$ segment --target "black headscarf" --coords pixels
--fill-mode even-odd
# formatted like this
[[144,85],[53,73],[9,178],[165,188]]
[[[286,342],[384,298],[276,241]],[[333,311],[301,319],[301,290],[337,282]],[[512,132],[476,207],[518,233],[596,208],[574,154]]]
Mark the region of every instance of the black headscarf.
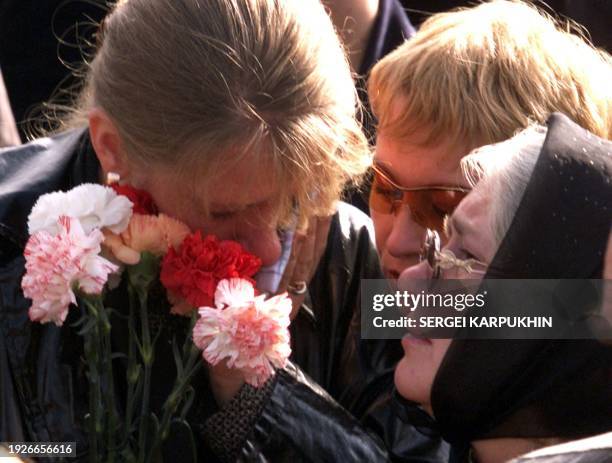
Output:
[[[595,340],[457,340],[451,343],[432,386],[432,408],[441,432],[446,439],[458,445],[481,439],[504,437],[560,437],[573,438],[596,434],[612,429],[612,345]],[[546,138],[521,202],[485,278],[530,279],[574,279],[601,278],[606,244],[611,229],[612,185],[612,143],[590,134],[559,113],[549,117]]]

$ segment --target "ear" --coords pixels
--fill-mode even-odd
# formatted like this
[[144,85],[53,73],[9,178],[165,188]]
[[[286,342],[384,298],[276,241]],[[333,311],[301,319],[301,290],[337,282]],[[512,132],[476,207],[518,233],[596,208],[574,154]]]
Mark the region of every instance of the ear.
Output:
[[100,108],[92,108],[88,115],[90,136],[93,147],[103,170],[104,177],[110,172],[117,173],[124,180],[128,178],[130,171],[128,161],[122,149],[120,136],[117,128],[105,111]]

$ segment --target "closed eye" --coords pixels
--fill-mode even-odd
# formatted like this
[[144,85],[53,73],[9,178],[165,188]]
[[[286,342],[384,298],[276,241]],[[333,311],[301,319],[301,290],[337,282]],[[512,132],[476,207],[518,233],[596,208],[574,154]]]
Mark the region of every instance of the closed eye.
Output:
[[246,213],[252,213],[259,214],[271,205],[271,201],[267,199],[256,203],[252,203],[238,209],[232,210],[228,210],[212,211],[210,214],[211,218],[218,220],[228,220],[236,218],[238,215],[242,215]]
[[384,196],[390,199],[394,199],[399,196],[398,195],[398,191],[393,189],[383,188],[384,187],[375,186],[374,189],[377,194]]
[[236,216],[236,212],[230,211],[225,211],[221,212],[211,212],[210,217],[216,220],[228,220]]

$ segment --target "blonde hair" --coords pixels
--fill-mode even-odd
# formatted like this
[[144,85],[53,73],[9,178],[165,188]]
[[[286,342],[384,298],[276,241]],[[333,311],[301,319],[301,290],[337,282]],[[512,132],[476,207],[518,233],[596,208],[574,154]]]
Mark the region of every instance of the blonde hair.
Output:
[[[427,144],[444,137],[475,146],[501,141],[533,122],[543,124],[551,112],[563,112],[580,125],[603,138],[611,138],[612,131],[612,58],[603,51],[598,51],[581,38],[557,27],[553,20],[526,3],[497,0],[474,7],[435,15],[426,21],[416,35],[374,66],[369,82],[369,96],[374,111],[379,120],[379,129],[399,138],[410,137],[415,129],[424,128],[430,131]],[[402,106],[400,115],[391,109],[398,98]]]
[[348,64],[329,18],[318,0],[125,0],[119,2],[104,21],[99,49],[91,63],[80,101],[68,124],[85,123],[88,109],[94,106],[101,107],[117,125],[126,154],[136,162],[161,164],[193,172],[193,162],[197,167],[200,185],[223,164],[237,162],[247,156],[254,156],[254,165],[264,162],[274,166],[269,174],[279,180],[285,220],[297,203],[301,218],[329,213],[347,181],[356,181],[371,162],[369,149],[356,118],[357,99]]

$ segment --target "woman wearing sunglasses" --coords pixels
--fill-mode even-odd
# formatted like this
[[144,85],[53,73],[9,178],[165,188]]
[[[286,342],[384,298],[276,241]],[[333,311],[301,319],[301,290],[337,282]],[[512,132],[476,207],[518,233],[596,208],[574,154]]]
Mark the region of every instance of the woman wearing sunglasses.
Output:
[[[464,170],[470,172],[477,165],[485,176],[454,212],[447,224],[449,235],[447,243],[441,251],[433,230],[429,233],[423,261],[402,273],[399,283],[415,278],[602,279],[605,252],[612,224],[610,208],[612,196],[612,143],[594,136],[560,114],[553,114],[546,127],[529,128],[508,141],[484,147],[463,160]],[[420,403],[435,419],[437,428],[454,449],[453,461],[487,463],[504,462],[538,448],[612,431],[612,317],[605,306],[594,312],[586,302],[570,307],[571,316],[599,327],[604,338],[547,340],[480,339],[419,339],[407,335],[403,340],[404,356],[396,368],[395,381],[398,392],[406,399]],[[564,447],[521,458],[520,462],[604,462],[612,453],[612,433],[589,441],[590,447],[577,455]],[[490,163],[496,158],[506,158],[503,163]],[[517,304],[527,295],[517,294]]]
[[418,262],[426,227],[438,231],[444,241],[443,220],[457,205],[470,187],[459,166],[461,158],[476,147],[505,140],[533,121],[543,124],[551,112],[559,111],[597,135],[607,139],[612,135],[612,58],[596,50],[580,38],[564,31],[533,7],[523,3],[497,0],[468,9],[435,15],[425,22],[415,36],[379,62],[372,71],[368,87],[371,104],[379,123],[369,205],[375,228],[377,245],[385,275],[394,281],[403,269]]

